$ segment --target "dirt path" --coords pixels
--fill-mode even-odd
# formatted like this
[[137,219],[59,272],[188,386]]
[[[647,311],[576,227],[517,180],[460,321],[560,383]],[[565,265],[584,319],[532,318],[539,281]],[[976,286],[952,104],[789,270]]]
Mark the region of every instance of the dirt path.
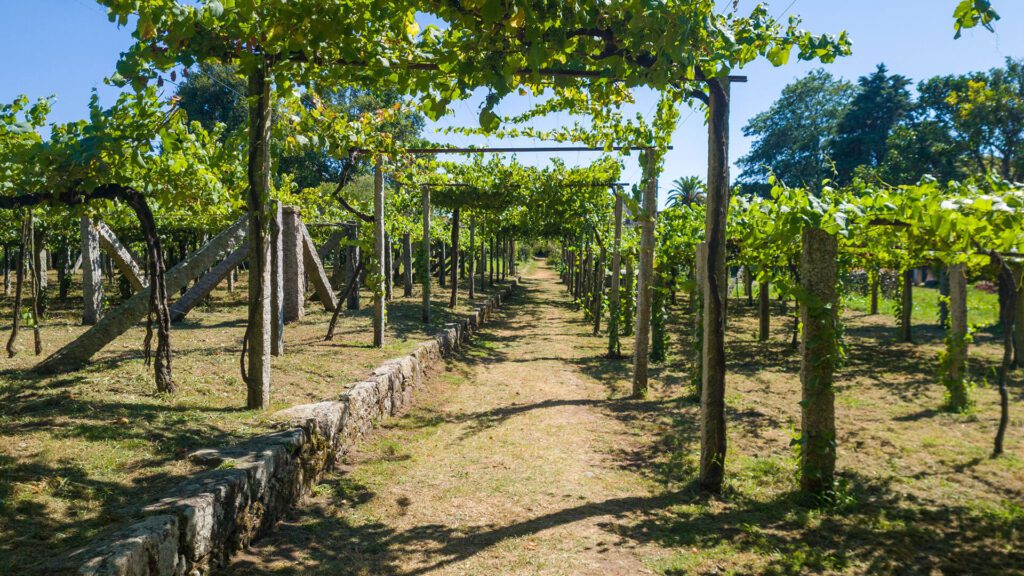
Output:
[[528,275],[524,291],[473,346],[469,353],[417,393],[417,409],[390,425],[355,456],[348,471],[331,476],[289,522],[236,561],[229,574],[649,574],[631,539],[617,537],[616,528],[661,505],[655,485],[629,464],[640,450],[641,438],[630,432],[630,412],[618,410],[625,389],[611,389],[606,381],[619,379],[601,371],[604,339],[593,337],[550,268],[540,267]]

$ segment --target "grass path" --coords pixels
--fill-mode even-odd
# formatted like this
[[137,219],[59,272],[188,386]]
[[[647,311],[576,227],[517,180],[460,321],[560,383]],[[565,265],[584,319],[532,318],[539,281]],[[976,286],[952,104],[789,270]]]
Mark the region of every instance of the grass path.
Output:
[[234,563],[229,574],[650,574],[630,542],[616,537],[613,526],[664,504],[654,483],[634,470],[630,458],[643,439],[631,430],[628,414],[615,409],[624,390],[612,390],[589,368],[603,351],[602,339],[589,337],[590,328],[580,320],[550,267],[538,267],[527,279],[523,293],[475,343],[467,354],[417,393],[417,409],[395,421],[356,455],[347,471],[329,477],[296,516]]

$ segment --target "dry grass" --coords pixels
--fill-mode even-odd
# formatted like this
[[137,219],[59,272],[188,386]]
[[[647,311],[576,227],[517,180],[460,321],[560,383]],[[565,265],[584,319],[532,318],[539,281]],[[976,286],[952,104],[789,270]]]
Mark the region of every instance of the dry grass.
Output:
[[[193,449],[227,444],[273,427],[270,415],[279,408],[338,396],[349,383],[360,379],[386,359],[403,354],[453,316],[445,305],[448,292],[434,286],[434,324],[421,325],[419,290],[410,298],[397,297],[389,306],[388,345],[382,349],[373,349],[369,309],[342,315],[334,342],[323,341],[329,316],[318,303],[307,303],[307,317],[286,327],[285,355],[273,359],[272,408],[265,413],[244,410],[246,392],[237,367],[244,325],[246,284],[242,280],[234,293],[228,293],[222,284],[209,301],[172,330],[175,381],[180,392],[172,396],[158,395],[140,354],[144,328],[132,329],[100,353],[87,368],[73,373],[39,378],[27,370],[39,360],[31,352],[31,329],[22,333],[20,355],[2,361],[0,376],[0,574],[30,574],[42,571],[43,562],[139,516],[137,511],[193,471],[184,456]],[[79,299],[53,303],[44,323],[43,337],[48,354],[81,333]],[[9,320],[11,298],[3,298],[1,313]],[[459,313],[469,310],[464,293]],[[370,303],[370,294],[363,293],[364,308]],[[51,293],[56,295],[55,280],[51,276]],[[116,287],[107,286],[107,294],[116,294]]]
[[[757,343],[753,310],[734,302],[729,328],[729,480],[724,495],[708,499],[692,485],[699,448],[697,414],[684,358],[688,345],[685,313],[674,309],[674,359],[654,370],[653,396],[645,401],[626,400],[630,363],[603,359],[604,340],[593,336],[543,267],[527,285],[523,303],[509,309],[460,360],[417,395],[417,407],[362,449],[344,471],[331,476],[281,530],[238,559],[229,574],[713,574],[1024,573],[1024,432],[1020,415],[1015,416],[1009,438],[1010,453],[997,461],[988,458],[996,416],[995,393],[989,386],[976,390],[977,409],[966,416],[940,412],[944,392],[932,374],[941,333],[922,328],[918,345],[894,344],[892,319],[851,314],[847,318],[848,363],[839,376],[838,401],[840,489],[831,505],[811,509],[799,501],[791,440],[799,416],[798,356],[788,347],[790,323],[776,321],[771,343]],[[992,335],[981,333],[973,350],[975,378],[983,379],[998,353]]]

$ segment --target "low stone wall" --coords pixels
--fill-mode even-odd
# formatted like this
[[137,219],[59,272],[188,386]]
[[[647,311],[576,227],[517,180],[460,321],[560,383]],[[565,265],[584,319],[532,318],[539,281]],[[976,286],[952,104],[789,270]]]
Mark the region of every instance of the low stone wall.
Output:
[[71,555],[54,573],[88,576],[202,576],[226,565],[232,554],[262,535],[338,461],[384,420],[410,404],[413,390],[422,383],[425,373],[454,352],[479,328],[519,283],[514,279],[509,287],[477,306],[475,312],[457,323],[446,324],[445,329],[404,357],[388,361],[373,371],[365,381],[356,382],[336,400],[298,406],[277,413],[275,417],[292,428],[260,436],[230,448],[201,450],[190,457],[209,468],[182,483],[167,497],[145,508],[147,518],[116,534]]

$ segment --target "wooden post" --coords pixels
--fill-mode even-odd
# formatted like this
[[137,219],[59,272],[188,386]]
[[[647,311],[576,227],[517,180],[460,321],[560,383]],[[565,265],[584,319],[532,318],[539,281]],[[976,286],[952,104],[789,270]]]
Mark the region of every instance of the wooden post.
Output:
[[475,266],[476,262],[475,239],[475,218],[471,216],[470,219],[470,244],[468,254],[468,262],[469,268],[468,272],[469,280],[469,298],[472,302],[476,295],[476,289]]
[[[280,201],[274,201],[273,206],[273,217],[271,223],[271,299],[270,303],[271,313],[271,355],[278,356],[283,355],[284,337],[285,309],[284,303],[285,291],[284,221],[283,208]],[[301,253],[299,259],[301,263]],[[289,248],[293,248],[290,244]]]
[[837,288],[837,239],[832,235],[818,228],[807,228],[803,231],[802,246],[801,281],[805,296],[800,302],[803,331],[801,346],[802,419],[801,456],[801,489],[808,495],[818,497],[826,495],[833,490],[836,453],[836,445],[833,376],[839,354],[836,333],[838,299]]
[[745,265],[743,267],[743,272],[742,276],[744,288],[744,294],[747,299],[747,305],[753,307],[753,277],[749,266]]
[[100,260],[100,242],[98,233],[91,223],[88,217],[83,215],[80,222],[83,281],[83,325],[95,325],[103,315],[103,281]]
[[411,297],[413,293],[412,250],[411,234],[407,232],[403,234],[402,246],[404,293],[404,297]]
[[614,226],[611,285],[609,299],[609,321],[608,358],[618,358],[621,354],[621,347],[619,336],[620,287],[621,281],[621,253],[623,202],[621,195],[617,189],[615,193],[614,218]]
[[458,304],[459,271],[460,241],[460,208],[455,208],[453,212],[451,226],[451,292],[449,304],[449,308],[456,308]]
[[266,212],[270,199],[270,148],[272,107],[271,92],[272,81],[268,64],[265,60],[258,63],[250,75],[248,93],[250,102],[249,121],[248,181],[247,206],[249,213],[249,229],[248,240],[250,248],[249,299],[247,335],[247,407],[251,409],[264,409],[268,407],[270,395],[271,316],[270,297],[270,245],[268,241],[269,229]]
[[634,353],[632,384],[632,396],[638,398],[646,397],[648,389],[648,370],[653,289],[655,226],[657,203],[657,160],[652,151],[647,151],[642,158],[644,183],[641,223],[641,237]]
[[718,493],[722,486],[726,453],[725,391],[725,313],[727,282],[726,261],[726,228],[729,199],[729,175],[728,144],[730,87],[728,79],[712,79],[707,82],[709,99],[708,127],[709,139],[707,194],[706,238],[708,245],[704,297],[703,380],[701,394],[701,450],[699,483],[704,490]]
[[384,288],[386,269],[384,215],[384,196],[383,173],[380,157],[375,161],[374,176],[374,271],[374,278],[373,294],[374,304],[373,327],[373,345],[378,348],[384,346],[385,340],[384,334],[386,313],[385,292]]
[[349,243],[345,265],[345,285],[347,286],[354,283],[355,287],[350,293],[348,299],[347,304],[348,310],[359,310],[361,305],[360,298],[360,289],[361,283],[357,273],[361,256],[361,252],[358,245],[359,235],[359,225],[354,223],[347,227],[347,231]]
[[496,251],[495,253],[496,241],[494,235],[490,238],[489,263],[489,285],[493,287],[495,280],[495,265]]
[[900,327],[900,338],[902,342],[913,343],[912,321],[913,303],[913,270],[909,268],[903,271],[902,278],[901,326]]
[[949,284],[950,333],[947,343],[947,351],[945,383],[948,393],[948,408],[960,412],[970,406],[967,369],[968,344],[967,305],[967,287],[966,268],[962,263],[948,266],[947,272]]
[[423,231],[422,249],[423,253],[422,290],[422,320],[425,324],[430,322],[430,312],[431,290],[432,277],[430,267],[431,246],[430,229],[430,217],[431,213],[430,202],[430,191],[428,186],[422,187]]

